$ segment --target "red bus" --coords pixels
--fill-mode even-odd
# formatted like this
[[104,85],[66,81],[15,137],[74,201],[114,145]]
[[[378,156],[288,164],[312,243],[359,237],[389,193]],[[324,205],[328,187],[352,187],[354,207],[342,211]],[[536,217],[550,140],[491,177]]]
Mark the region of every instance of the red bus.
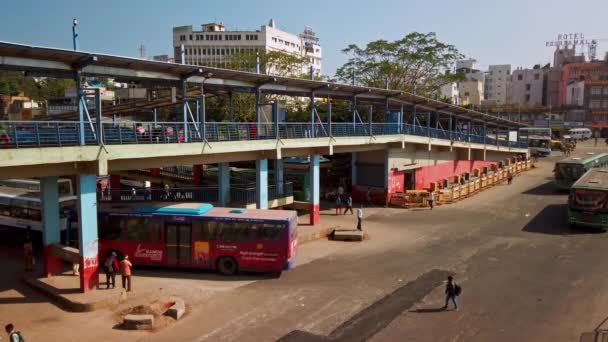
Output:
[[216,270],[225,275],[231,275],[241,271],[268,272],[279,272],[293,267],[297,248],[297,216],[295,211],[285,210],[256,210],[213,207],[211,204],[191,203],[167,204],[161,202],[143,205],[123,204],[101,205],[98,214],[100,257],[105,258],[112,252],[116,252],[120,260],[126,254],[134,264],[168,266],[208,269]]

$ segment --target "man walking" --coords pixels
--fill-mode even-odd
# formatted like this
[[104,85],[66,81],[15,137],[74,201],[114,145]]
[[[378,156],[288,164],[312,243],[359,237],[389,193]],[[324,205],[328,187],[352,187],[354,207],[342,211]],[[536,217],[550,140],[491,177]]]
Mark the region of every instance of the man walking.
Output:
[[430,210],[433,210],[435,199],[435,192],[433,191],[432,190],[429,194],[428,203],[430,207]]
[[447,309],[449,301],[451,300],[453,302],[455,310],[458,311],[458,307],[457,303],[456,298],[460,293],[460,286],[454,283],[453,281],[453,277],[449,275],[445,291],[446,297],[445,304],[443,308],[445,310]]
[[120,270],[122,277],[122,286],[124,290],[126,288],[127,292],[131,292],[131,270],[132,264],[129,260],[129,256],[125,255],[124,259],[120,262]]
[[343,213],[341,212],[342,206],[342,197],[339,195],[337,195],[336,198],[335,211],[336,209],[336,215],[340,215]]
[[351,215],[355,213],[353,213],[353,207],[352,209],[353,204],[352,195],[350,194],[347,195],[346,204],[346,208],[344,212],[344,216],[350,210]]
[[507,177],[508,185],[512,185],[513,175],[510,170],[508,171],[507,172]]
[[14,324],[10,323],[5,326],[5,330],[9,337],[9,342],[20,342],[24,341],[24,340],[19,331],[15,331]]
[[111,288],[110,287],[110,281],[112,285],[112,288],[115,288],[115,277],[119,267],[116,257],[117,256],[116,252],[111,252],[111,253],[106,260],[104,264],[106,279],[107,289]]
[[357,223],[357,228],[360,232],[362,229],[362,222],[363,214],[362,205],[361,208],[358,208],[357,213],[358,225]]

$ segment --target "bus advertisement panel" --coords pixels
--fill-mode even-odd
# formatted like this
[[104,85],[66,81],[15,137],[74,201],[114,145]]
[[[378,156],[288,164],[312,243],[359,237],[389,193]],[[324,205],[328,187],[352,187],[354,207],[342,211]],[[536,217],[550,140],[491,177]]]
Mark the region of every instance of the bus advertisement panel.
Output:
[[101,258],[105,257],[111,252],[115,252],[121,257],[128,254],[135,263],[140,264],[212,269],[216,270],[223,274],[234,274],[239,271],[270,272],[278,272],[289,269],[293,266],[297,249],[297,216],[295,211],[285,210],[250,210],[214,207],[209,204],[192,203],[170,204],[159,203],[145,206],[127,205],[114,205],[102,206],[99,211],[99,241]]

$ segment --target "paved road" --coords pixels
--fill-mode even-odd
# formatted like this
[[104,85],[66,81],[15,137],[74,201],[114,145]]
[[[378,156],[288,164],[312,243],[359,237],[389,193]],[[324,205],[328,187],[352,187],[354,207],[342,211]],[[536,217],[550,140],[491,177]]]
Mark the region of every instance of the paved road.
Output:
[[[372,239],[363,243],[347,243],[320,241],[300,246],[300,266],[276,279],[241,278],[233,280],[206,274],[162,279],[162,290],[193,298],[190,312],[178,323],[155,333],[112,330],[115,314],[108,310],[84,314],[66,313],[46,302],[45,298],[25,288],[12,276],[0,281],[0,316],[15,321],[31,340],[54,340],[79,341],[85,336],[92,341],[349,341],[577,341],[581,333],[593,330],[608,317],[608,281],[607,234],[570,230],[565,223],[566,194],[556,192],[550,183],[554,157],[541,162],[539,168],[516,178],[512,186],[497,186],[459,203],[430,210],[385,209],[367,217],[365,223]],[[451,273],[463,287],[460,312],[437,310],[443,305],[442,280]],[[2,261],[16,257],[0,248],[0,265],[12,275],[21,265]]]
[[[437,208],[433,211],[388,209],[366,220],[372,239],[362,244],[351,244],[283,275],[280,279],[260,281],[208,300],[181,323],[145,339],[152,341],[163,341],[172,337],[181,340],[204,341],[305,341],[369,339],[373,341],[576,341],[582,332],[594,330],[608,315],[608,293],[602,291],[608,284],[606,242],[608,235],[569,229],[565,222],[566,194],[556,192],[550,181],[554,157],[540,163],[539,168],[515,179],[514,184],[495,187],[459,204]],[[423,278],[433,270],[454,273],[464,289],[459,312],[436,310],[443,305],[442,287],[436,285],[436,279]],[[319,241],[316,248],[333,248],[336,243]],[[397,311],[390,300],[382,300],[387,295],[401,303]]]

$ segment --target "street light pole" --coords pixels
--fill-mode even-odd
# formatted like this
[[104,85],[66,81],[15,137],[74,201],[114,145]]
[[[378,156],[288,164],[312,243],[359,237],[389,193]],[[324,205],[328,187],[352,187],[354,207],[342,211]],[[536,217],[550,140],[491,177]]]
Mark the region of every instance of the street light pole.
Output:
[[73,21],[72,31],[73,35],[73,50],[76,51],[78,50],[78,39],[77,41],[78,35],[77,30],[78,22],[77,18],[74,18]]

